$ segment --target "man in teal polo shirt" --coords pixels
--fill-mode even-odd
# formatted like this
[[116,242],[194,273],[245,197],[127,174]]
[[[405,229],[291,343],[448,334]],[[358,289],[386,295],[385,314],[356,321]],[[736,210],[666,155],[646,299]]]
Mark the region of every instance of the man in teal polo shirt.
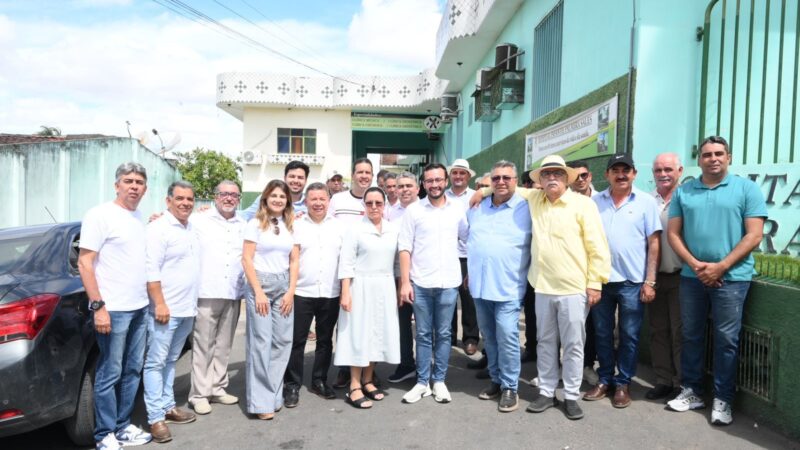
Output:
[[711,307],[714,345],[713,353],[714,399],[711,420],[714,425],[727,425],[731,423],[740,332],[744,305],[754,270],[754,260],[751,253],[761,242],[767,211],[764,197],[754,182],[728,173],[731,155],[728,143],[722,137],[712,136],[702,142],[697,160],[703,174],[700,178],[684,183],[673,195],[669,211],[668,234],[669,242],[673,249],[684,262],[681,273],[680,299],[683,334],[681,363],[682,391],[676,398],[668,403],[669,408],[680,412],[705,407],[703,399],[705,348],[704,342],[706,319]]

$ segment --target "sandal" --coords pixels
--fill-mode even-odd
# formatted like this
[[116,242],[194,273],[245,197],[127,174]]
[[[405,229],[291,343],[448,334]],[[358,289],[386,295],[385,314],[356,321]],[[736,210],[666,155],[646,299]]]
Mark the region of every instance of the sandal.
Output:
[[367,406],[364,405],[365,403],[371,401],[365,395],[358,399],[353,400],[350,395],[351,394],[357,391],[362,391],[363,395],[362,387],[358,387],[351,390],[345,396],[345,401],[349,404],[358,409],[368,409],[372,407],[372,403]]
[[[372,400],[377,401],[382,401],[385,397],[385,392],[378,388],[373,381],[369,381],[371,382],[363,383],[363,391],[365,396]],[[364,389],[371,384],[375,389],[372,390]]]

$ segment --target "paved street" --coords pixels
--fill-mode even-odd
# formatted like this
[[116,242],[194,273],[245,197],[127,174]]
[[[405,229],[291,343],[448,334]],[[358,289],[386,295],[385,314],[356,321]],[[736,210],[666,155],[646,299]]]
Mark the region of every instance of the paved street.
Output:
[[[538,415],[523,411],[536,392],[527,382],[520,387],[521,403],[519,410],[506,414],[497,413],[495,402],[478,400],[477,395],[487,382],[474,379],[474,371],[465,368],[468,358],[461,350],[453,349],[447,381],[454,400],[449,404],[437,404],[430,396],[413,405],[401,404],[402,394],[412,386],[413,381],[388,386],[388,397],[368,411],[355,410],[341,399],[326,401],[315,396],[303,387],[298,408],[281,410],[273,421],[252,420],[246,415],[244,402],[234,406],[215,405],[212,413],[186,425],[170,425],[174,440],[166,444],[149,444],[146,448],[167,450],[180,448],[203,449],[238,448],[318,449],[329,448],[533,448],[556,449],[616,448],[656,449],[723,448],[727,450],[761,448],[779,449],[800,448],[800,443],[785,438],[741,414],[737,414],[733,425],[726,428],[711,427],[708,417],[709,410],[680,413],[665,411],[663,403],[643,400],[653,375],[644,367],[640,367],[640,376],[632,387],[633,405],[627,409],[615,410],[609,401],[580,403],[587,416],[581,421],[568,421],[560,409],[551,409]],[[0,440],[0,449],[61,449],[72,448],[61,426],[57,424],[35,432]],[[233,355],[230,392],[244,400],[244,315],[242,315]],[[179,404],[185,407],[189,386],[190,354],[186,353],[179,362],[176,378],[176,394]],[[535,363],[525,363],[521,379],[530,381],[535,375]],[[146,422],[141,400],[135,411],[134,422],[141,425]],[[313,346],[311,342],[306,353],[306,377],[309,377]],[[377,370],[383,381],[391,373],[392,367],[384,365]]]

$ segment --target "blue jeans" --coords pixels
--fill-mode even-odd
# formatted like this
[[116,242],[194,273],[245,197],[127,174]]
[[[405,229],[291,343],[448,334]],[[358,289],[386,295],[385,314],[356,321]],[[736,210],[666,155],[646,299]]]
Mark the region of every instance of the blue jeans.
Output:
[[[598,375],[600,384],[620,386],[629,385],[632,377],[636,374],[638,355],[638,345],[640,330],[643,318],[644,305],[640,300],[641,283],[625,282],[613,282],[603,285],[600,302],[592,308],[591,316],[594,324],[596,341],[595,345],[599,362]],[[619,306],[619,344],[615,355],[614,344],[615,312]],[[619,371],[615,377],[615,366]]]
[[681,386],[692,388],[699,396],[704,393],[705,332],[709,308],[711,312],[713,331],[713,372],[715,397],[730,403],[734,400],[739,341],[744,305],[750,285],[750,281],[723,281],[722,287],[716,288],[705,287],[697,278],[681,276],[679,291],[683,332],[681,363]]
[[[434,382],[443,382],[446,376],[451,348],[451,326],[452,316],[456,306],[458,292],[458,288],[424,288],[413,285],[414,298],[413,307],[416,325],[416,351],[417,383],[427,385],[431,377]],[[433,359],[433,372],[431,375],[431,359]]]
[[95,333],[99,351],[99,356],[96,368],[94,389],[95,405],[95,426],[94,437],[97,442],[101,441],[106,435],[126,428],[130,423],[130,418],[135,402],[135,398],[141,378],[146,336],[146,324],[145,320],[147,307],[138,310],[130,311],[109,312],[111,324],[111,334]]
[[153,314],[149,312],[147,315],[148,333],[147,353],[143,372],[144,388],[144,398],[149,424],[165,420],[165,414],[176,406],[173,389],[175,370],[175,365],[185,344],[186,339],[192,331],[195,317],[170,317],[168,324],[162,324],[155,321]]
[[523,300],[521,299],[506,301],[489,301],[482,299],[474,298],[479,327],[484,337],[484,344],[488,361],[489,374],[492,382],[500,385],[502,389],[509,389],[516,392],[521,368],[519,341],[519,318]]

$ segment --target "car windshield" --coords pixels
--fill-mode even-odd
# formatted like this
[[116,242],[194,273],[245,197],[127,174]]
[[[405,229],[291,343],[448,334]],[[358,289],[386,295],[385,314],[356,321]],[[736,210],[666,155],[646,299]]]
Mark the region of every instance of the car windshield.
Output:
[[0,238],[0,273],[4,273],[8,272],[27,258],[39,244],[44,234],[33,234],[35,235],[20,236],[9,238]]

